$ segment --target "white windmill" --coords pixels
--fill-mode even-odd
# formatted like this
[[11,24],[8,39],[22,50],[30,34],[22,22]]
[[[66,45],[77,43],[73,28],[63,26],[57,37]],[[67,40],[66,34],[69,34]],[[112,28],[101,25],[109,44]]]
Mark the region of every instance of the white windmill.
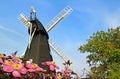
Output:
[[[47,32],[51,31],[57,24],[61,22],[64,18],[70,14],[73,10],[70,6],[65,7],[57,16],[56,16],[45,26],[50,28],[46,29]],[[49,39],[49,44],[52,50],[53,49],[56,53],[56,54],[62,58],[66,63],[71,63],[66,59],[67,58],[62,55],[63,51],[59,48],[57,44],[54,43],[56,42],[54,42],[50,40]],[[27,25],[27,29],[28,28],[33,28],[31,26],[33,25],[31,24],[29,19],[23,14],[20,14],[20,17],[18,18],[26,27]],[[30,35],[29,42],[29,46],[30,48],[30,44],[33,37],[36,29],[35,28],[33,32],[32,33],[31,29],[30,30]],[[31,13],[32,11],[33,15],[36,15],[36,12],[34,8],[32,6],[31,8]]]

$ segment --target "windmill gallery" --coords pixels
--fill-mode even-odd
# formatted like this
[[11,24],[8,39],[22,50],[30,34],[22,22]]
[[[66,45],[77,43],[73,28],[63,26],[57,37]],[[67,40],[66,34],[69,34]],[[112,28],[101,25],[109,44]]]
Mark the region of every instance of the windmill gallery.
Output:
[[61,21],[68,15],[72,12],[72,8],[68,6],[66,7],[54,18],[48,23],[47,27],[50,27],[47,29],[45,29],[43,25],[41,23],[37,18],[36,16],[36,12],[33,7],[31,7],[30,18],[29,20],[25,15],[21,14],[20,13],[20,17],[19,20],[28,28],[28,32],[30,36],[29,41],[29,43],[25,53],[23,57],[25,58],[23,59],[29,60],[27,59],[32,59],[34,63],[35,63],[44,68],[45,67],[41,65],[41,63],[47,61],[51,61],[53,60],[51,55],[50,52],[50,46],[65,62],[67,61],[66,58],[61,55],[59,51],[56,47],[54,43],[49,40],[48,32],[52,29]]

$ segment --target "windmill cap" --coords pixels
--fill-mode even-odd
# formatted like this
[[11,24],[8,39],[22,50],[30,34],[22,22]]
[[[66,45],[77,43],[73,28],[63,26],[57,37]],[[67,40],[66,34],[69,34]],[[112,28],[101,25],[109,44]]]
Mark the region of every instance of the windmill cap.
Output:
[[36,12],[33,6],[31,6],[31,12],[34,13]]

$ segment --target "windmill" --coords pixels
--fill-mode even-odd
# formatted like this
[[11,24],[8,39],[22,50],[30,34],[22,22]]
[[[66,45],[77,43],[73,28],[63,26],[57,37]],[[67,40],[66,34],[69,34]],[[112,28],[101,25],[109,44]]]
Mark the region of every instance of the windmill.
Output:
[[[35,28],[34,25],[35,22],[33,21],[37,20],[36,16],[36,12],[34,8],[35,7],[31,7],[30,19],[27,18],[24,14],[20,14],[19,20],[29,29],[29,36],[30,34],[29,42],[27,50],[30,50],[34,47],[31,47],[32,43],[35,38],[36,32],[38,28]],[[70,7],[68,6],[66,7],[56,16],[47,24],[47,28],[48,26],[49,28],[45,30],[43,26],[42,28],[44,33],[45,33],[47,40],[49,38],[47,34],[49,31],[50,31],[60,22],[74,10]],[[68,61],[67,60],[61,53],[61,49],[58,48],[57,44],[54,44],[56,43],[50,40],[48,40],[49,45],[56,53],[58,55],[67,63],[70,64],[72,64]],[[49,56],[48,60],[52,60],[51,56],[50,58]],[[37,25],[36,23],[36,26],[40,24],[39,20]]]

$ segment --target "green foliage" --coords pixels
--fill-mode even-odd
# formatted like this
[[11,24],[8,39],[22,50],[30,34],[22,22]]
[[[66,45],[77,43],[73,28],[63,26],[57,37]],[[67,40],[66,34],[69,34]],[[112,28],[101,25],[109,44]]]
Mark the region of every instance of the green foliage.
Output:
[[89,61],[87,61],[91,67],[91,74],[90,76],[94,79],[106,79],[104,78],[109,79],[116,79],[120,78],[120,28],[117,28],[113,29],[108,29],[108,31],[107,32],[101,31],[99,31],[93,34],[87,42],[87,43],[79,47],[80,52],[84,52],[83,53],[87,52],[91,53],[87,56],[88,60]]

